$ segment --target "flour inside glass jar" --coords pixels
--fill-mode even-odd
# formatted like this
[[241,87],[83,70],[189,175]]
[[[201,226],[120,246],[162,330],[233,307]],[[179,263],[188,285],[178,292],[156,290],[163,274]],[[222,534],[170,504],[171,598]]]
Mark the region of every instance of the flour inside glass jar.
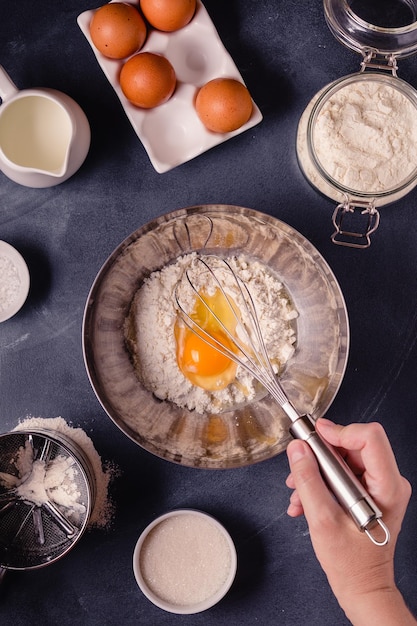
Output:
[[[175,293],[177,286],[182,306],[191,312],[197,299],[183,278],[187,270],[198,293],[205,289],[206,278],[195,253],[179,257],[175,262],[151,274],[135,294],[125,325],[125,338],[137,376],[144,386],[158,398],[199,413],[216,413],[229,410],[255,400],[266,392],[244,366],[238,365],[232,380],[225,388],[209,390],[191,382],[183,373],[178,365],[175,329],[178,316]],[[234,271],[247,286],[253,299],[262,332],[272,365],[278,374],[294,353],[296,344],[296,325],[297,311],[283,283],[262,263],[242,255],[226,259]],[[245,312],[241,302],[235,280],[220,258],[210,256],[209,261],[227,294],[237,306],[244,322]],[[209,257],[200,256],[203,260]]]
[[313,131],[313,143],[317,158],[324,171],[339,184],[355,192],[362,193],[383,193],[397,188],[413,174],[417,165],[417,117],[415,105],[398,89],[376,80],[351,82],[334,92],[323,104],[318,112]]

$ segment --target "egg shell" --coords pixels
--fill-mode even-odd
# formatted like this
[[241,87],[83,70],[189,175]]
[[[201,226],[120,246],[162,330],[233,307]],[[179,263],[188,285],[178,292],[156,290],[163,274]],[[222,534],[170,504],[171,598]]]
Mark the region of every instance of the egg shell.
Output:
[[123,59],[138,51],[143,45],[146,39],[147,33],[147,27],[142,17],[139,12],[134,6],[124,3],[112,2],[97,9],[94,13],[89,26],[90,34],[93,44],[104,56],[114,59]]
[[164,56],[149,52],[143,52],[137,54],[126,61],[122,68],[120,75],[120,84],[125,97],[136,106],[148,109],[158,106],[168,100],[172,95],[176,86],[176,77],[174,69],[171,64]]
[[251,117],[253,105],[251,97],[248,90],[244,84],[237,80],[232,78],[216,78],[205,84],[197,93],[195,104],[197,113],[200,119],[207,129],[214,132],[225,133],[236,130],[245,124]]
[[194,16],[196,9],[196,0],[140,0],[140,7],[144,16],[153,27],[161,31],[168,32],[173,32],[182,28],[188,24]]

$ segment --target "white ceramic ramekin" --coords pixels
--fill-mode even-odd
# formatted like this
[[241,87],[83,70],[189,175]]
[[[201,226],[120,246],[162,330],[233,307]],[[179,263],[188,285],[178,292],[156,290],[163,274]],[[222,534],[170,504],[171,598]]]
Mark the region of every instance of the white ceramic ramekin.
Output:
[[236,550],[230,535],[218,521],[206,513],[190,509],[174,510],[159,517],[146,527],[138,539],[133,556],[133,568],[136,580],[141,590],[148,599],[160,608],[171,613],[184,614],[193,614],[209,609],[223,598],[230,588],[235,577],[237,566]]
[[[8,286],[6,282],[6,276],[0,276],[0,323],[8,320],[20,310],[26,300],[28,294],[30,282],[29,272],[26,263],[20,253],[12,246],[4,241],[0,241],[0,259],[6,263],[8,268],[14,268],[11,275],[12,285]],[[2,302],[1,299],[3,294],[9,300]],[[12,290],[13,297],[10,296],[10,290]]]

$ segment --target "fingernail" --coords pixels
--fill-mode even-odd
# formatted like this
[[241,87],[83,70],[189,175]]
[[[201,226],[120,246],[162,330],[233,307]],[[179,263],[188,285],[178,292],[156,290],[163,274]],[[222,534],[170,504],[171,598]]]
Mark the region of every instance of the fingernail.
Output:
[[317,420],[321,425],[322,425],[325,427],[333,427],[336,425],[332,421],[326,418],[322,417]]
[[294,463],[298,461],[305,456],[306,451],[303,442],[298,440],[294,440],[289,444],[287,448],[287,452],[290,462]]

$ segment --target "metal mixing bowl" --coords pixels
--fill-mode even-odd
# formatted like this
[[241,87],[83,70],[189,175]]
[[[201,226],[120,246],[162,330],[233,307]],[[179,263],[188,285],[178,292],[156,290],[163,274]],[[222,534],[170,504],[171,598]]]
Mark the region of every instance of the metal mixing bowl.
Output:
[[193,467],[212,468],[240,467],[270,458],[284,450],[289,440],[288,419],[280,407],[268,396],[246,406],[222,413],[202,415],[156,398],[142,386],[135,373],[124,339],[123,326],[134,295],[146,277],[185,254],[195,251],[224,256],[243,254],[264,264],[280,278],[289,293],[299,313],[297,324],[297,348],[280,379],[289,397],[298,410],[311,413],[315,417],[323,415],[335,397],[343,377],[348,356],[349,334],[346,307],[340,288],[330,268],[315,248],[297,231],[275,218],[253,210],[229,205],[207,205],[187,208],[164,215],[140,228],[123,241],[105,262],[94,282],[87,300],[83,323],[83,347],[86,369],[93,388],[104,410],[125,434],[148,451],[167,460]]

